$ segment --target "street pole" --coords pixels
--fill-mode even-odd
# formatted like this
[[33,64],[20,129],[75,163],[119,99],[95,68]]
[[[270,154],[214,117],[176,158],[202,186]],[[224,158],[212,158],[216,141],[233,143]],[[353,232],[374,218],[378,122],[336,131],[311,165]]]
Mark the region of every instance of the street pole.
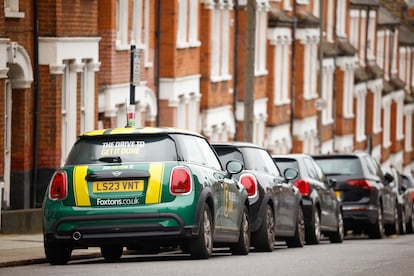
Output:
[[135,126],[135,85],[139,85],[140,79],[140,57],[139,52],[136,48],[135,45],[131,45],[130,50],[130,100],[128,113],[127,120],[127,127],[131,127]]
[[255,6],[256,0],[248,0],[247,7],[247,20],[246,47],[245,82],[244,105],[244,141],[249,142],[253,142],[254,116],[254,69],[255,47],[255,33],[256,19]]

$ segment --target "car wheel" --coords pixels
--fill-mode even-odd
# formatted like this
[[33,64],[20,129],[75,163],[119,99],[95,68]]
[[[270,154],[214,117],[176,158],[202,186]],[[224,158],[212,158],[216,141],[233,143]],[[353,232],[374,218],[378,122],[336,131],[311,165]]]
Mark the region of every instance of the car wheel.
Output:
[[378,210],[377,215],[377,220],[374,224],[370,225],[370,228],[368,234],[369,238],[374,239],[382,239],[384,236],[384,226],[383,222],[382,209],[380,205],[379,205],[377,209]]
[[112,245],[106,245],[100,247],[101,254],[106,261],[118,261],[121,257],[123,252],[123,248],[122,246]]
[[399,234],[402,235],[406,234],[406,222],[405,224],[406,218],[404,210],[401,210],[399,218]]
[[71,247],[64,245],[59,244],[51,243],[45,241],[44,244],[44,248],[46,259],[50,264],[55,265],[62,265],[67,264],[71,257],[72,249]]
[[211,212],[209,206],[205,204],[202,214],[201,219],[200,225],[199,234],[194,240],[190,241],[189,248],[190,253],[192,258],[197,259],[206,259],[210,257],[212,253],[213,245],[213,228],[212,217]]
[[337,231],[333,233],[329,236],[329,238],[331,243],[342,243],[345,235],[343,219],[341,211],[338,212],[337,222],[338,220]]
[[312,219],[312,223],[308,229],[305,229],[306,236],[306,243],[309,244],[319,244],[320,242],[321,234],[320,217],[319,212],[317,208],[314,208],[313,216]]
[[261,225],[259,229],[254,235],[254,246],[257,251],[265,252],[269,252],[273,251],[274,247],[275,239],[275,220],[273,211],[271,206],[267,205],[264,217]]
[[250,226],[249,222],[248,215],[247,207],[245,206],[243,211],[241,224],[240,227],[239,239],[237,244],[232,246],[231,246],[230,250],[233,255],[246,255],[249,253],[250,247],[250,240],[251,236],[250,231]]
[[302,207],[299,207],[297,214],[297,217],[295,231],[294,237],[286,239],[286,243],[289,248],[296,247],[303,247],[305,243],[305,226],[303,212]]
[[400,230],[399,218],[398,214],[398,210],[397,205],[394,209],[394,219],[392,224],[388,225],[385,226],[385,233],[387,236],[395,234],[398,234]]
[[414,232],[414,206],[413,209],[412,209],[410,218],[407,224],[406,225],[406,233],[410,233],[410,234]]

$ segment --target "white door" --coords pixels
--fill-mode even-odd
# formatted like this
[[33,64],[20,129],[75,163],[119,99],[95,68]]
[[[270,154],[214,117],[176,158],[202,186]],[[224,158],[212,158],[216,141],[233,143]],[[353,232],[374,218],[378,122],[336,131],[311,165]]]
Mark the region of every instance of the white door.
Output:
[[3,208],[5,207],[9,207],[10,203],[10,182],[11,160],[11,141],[12,123],[11,125],[12,117],[12,92],[11,83],[6,79],[5,107],[5,125],[4,142],[5,140],[4,149],[4,185],[3,200],[4,204]]

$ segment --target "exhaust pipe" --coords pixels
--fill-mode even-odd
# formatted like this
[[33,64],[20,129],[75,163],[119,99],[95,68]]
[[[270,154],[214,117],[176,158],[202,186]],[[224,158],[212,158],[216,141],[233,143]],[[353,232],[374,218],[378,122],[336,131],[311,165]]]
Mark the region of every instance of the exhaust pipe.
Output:
[[81,239],[82,238],[82,234],[79,232],[77,231],[73,233],[72,236],[73,240],[77,241]]

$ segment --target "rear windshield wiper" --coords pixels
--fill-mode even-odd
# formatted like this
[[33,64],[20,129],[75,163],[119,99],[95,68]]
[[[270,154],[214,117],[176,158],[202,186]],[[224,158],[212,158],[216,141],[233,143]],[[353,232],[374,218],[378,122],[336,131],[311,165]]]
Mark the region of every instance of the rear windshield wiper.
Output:
[[106,157],[102,157],[97,159],[92,159],[92,161],[98,161],[108,163],[122,163],[122,161],[121,157],[117,156],[104,156]]

